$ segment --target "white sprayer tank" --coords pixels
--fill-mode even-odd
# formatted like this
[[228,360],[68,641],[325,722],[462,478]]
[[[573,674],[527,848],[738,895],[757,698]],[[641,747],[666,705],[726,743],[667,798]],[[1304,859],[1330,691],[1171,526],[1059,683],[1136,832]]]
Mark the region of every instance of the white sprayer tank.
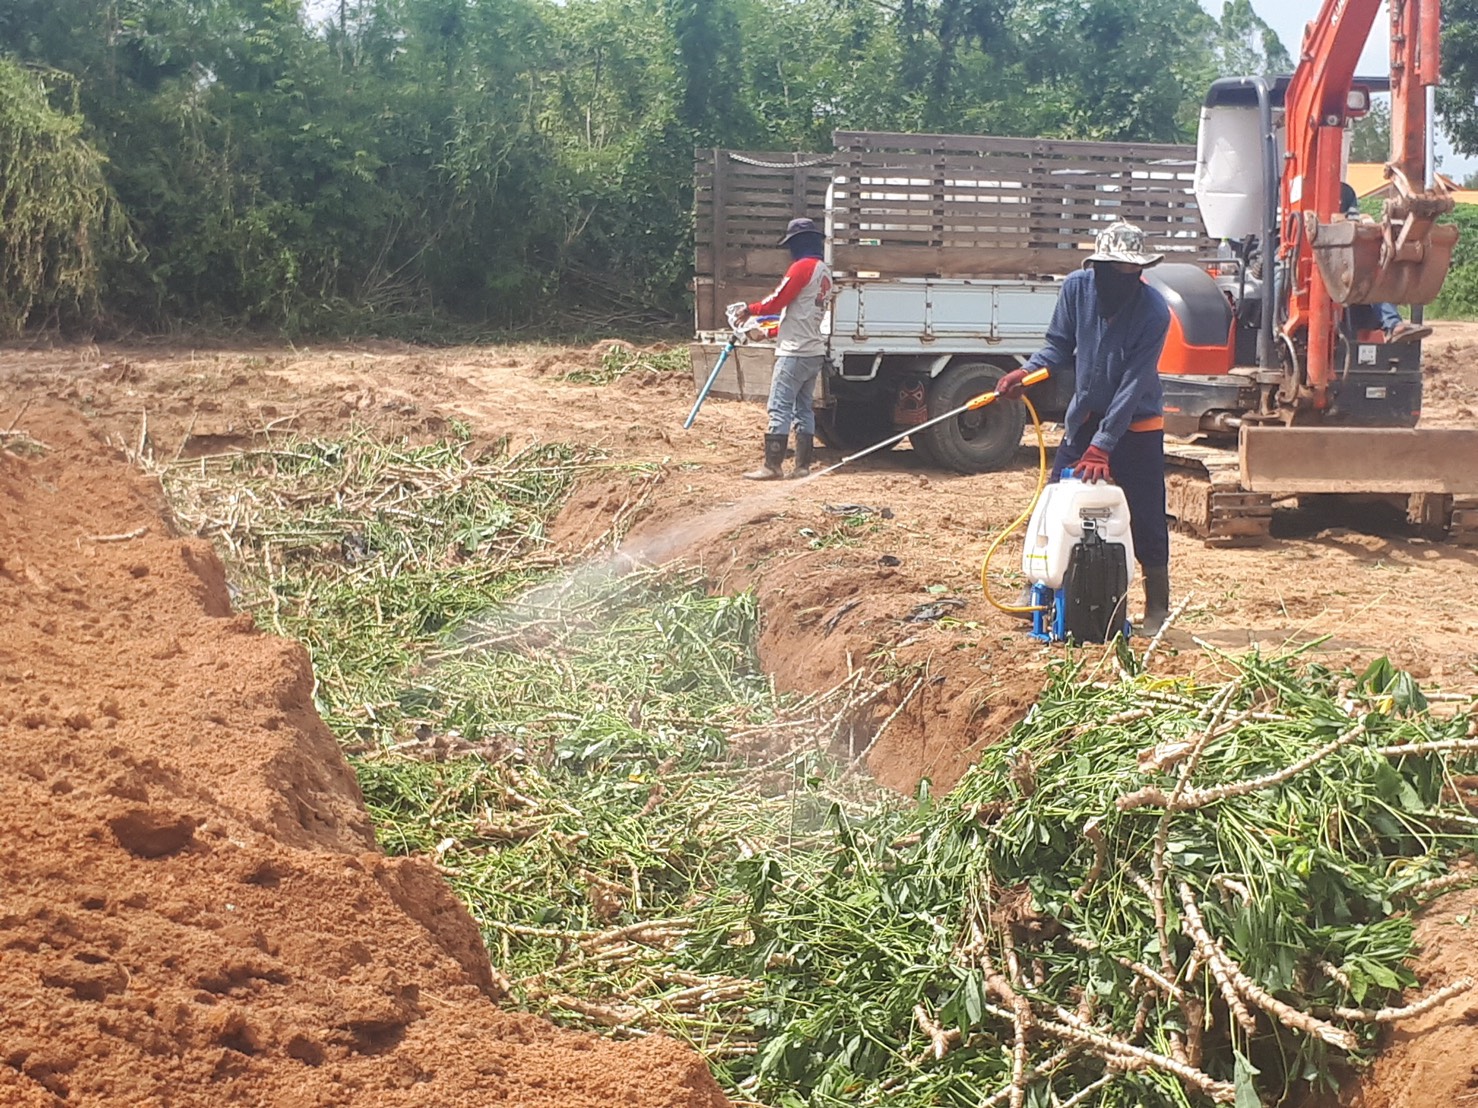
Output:
[[1028,524],[1023,552],[1023,572],[1029,582],[1056,589],[1062,586],[1072,548],[1083,538],[1087,520],[1094,524],[1106,542],[1124,545],[1130,584],[1135,579],[1136,567],[1128,506],[1122,488],[1109,483],[1085,483],[1074,477],[1065,477],[1045,488]]

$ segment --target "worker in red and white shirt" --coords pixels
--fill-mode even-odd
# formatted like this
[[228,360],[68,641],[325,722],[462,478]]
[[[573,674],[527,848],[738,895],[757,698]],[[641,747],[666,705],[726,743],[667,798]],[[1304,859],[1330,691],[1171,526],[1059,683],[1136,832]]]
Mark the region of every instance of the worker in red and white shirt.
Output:
[[808,476],[813,455],[815,423],[813,405],[816,383],[825,361],[826,343],[822,329],[832,287],[831,273],[824,259],[824,235],[811,218],[800,218],[791,220],[779,245],[787,246],[794,260],[776,290],[762,301],[747,305],[738,317],[741,324],[751,316],[771,315],[780,312],[775,359],[768,401],[768,424],[764,445],[764,463],[759,469],[744,473],[745,479],[770,480],[782,478],[782,467],[792,426],[797,434],[792,477]]

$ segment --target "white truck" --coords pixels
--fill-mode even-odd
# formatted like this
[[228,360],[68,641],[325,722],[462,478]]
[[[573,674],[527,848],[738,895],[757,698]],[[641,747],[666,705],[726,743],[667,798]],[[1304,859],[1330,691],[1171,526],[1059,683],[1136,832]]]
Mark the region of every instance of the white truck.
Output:
[[[952,136],[839,132],[833,155],[770,155],[720,150],[701,152],[698,159],[695,381],[702,386],[727,339],[720,305],[758,299],[774,285],[789,259],[773,245],[790,215],[825,213],[834,283],[828,361],[816,407],[821,435],[828,444],[853,451],[919,424],[986,390],[1042,346],[1063,276],[1080,266],[1098,230],[1119,218],[1144,225],[1156,249],[1188,260],[1210,254],[1191,191],[1196,152],[1190,147]],[[1023,405],[1000,403],[929,428],[909,440],[932,463],[966,474],[1000,468],[1018,448],[1025,418]],[[712,395],[762,401],[767,393],[773,351],[763,343],[737,347],[714,385]],[[1069,373],[1032,391],[1044,419],[1060,418],[1073,389]]]

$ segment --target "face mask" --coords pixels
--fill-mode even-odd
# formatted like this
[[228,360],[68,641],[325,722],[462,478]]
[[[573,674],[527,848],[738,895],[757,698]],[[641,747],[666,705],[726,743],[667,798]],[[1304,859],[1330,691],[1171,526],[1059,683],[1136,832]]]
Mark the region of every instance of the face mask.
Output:
[[1139,271],[1122,272],[1115,268],[1114,263],[1094,262],[1094,277],[1100,316],[1106,319],[1113,317],[1135,297],[1142,283]]
[[796,236],[786,243],[793,261],[805,258],[824,258],[824,239],[820,234],[804,233]]

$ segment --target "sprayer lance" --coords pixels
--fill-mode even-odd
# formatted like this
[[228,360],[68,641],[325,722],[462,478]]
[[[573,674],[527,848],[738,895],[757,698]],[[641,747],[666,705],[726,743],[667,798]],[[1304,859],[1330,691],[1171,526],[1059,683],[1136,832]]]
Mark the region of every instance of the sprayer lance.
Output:
[[[970,411],[981,409],[995,402],[1000,397],[996,391],[979,394],[958,407],[846,457],[814,475],[819,477],[830,473],[851,462],[893,445],[912,434]],[[1026,376],[1022,383],[1024,387],[1037,384],[1048,379],[1050,375],[1048,368],[1039,368]]]

